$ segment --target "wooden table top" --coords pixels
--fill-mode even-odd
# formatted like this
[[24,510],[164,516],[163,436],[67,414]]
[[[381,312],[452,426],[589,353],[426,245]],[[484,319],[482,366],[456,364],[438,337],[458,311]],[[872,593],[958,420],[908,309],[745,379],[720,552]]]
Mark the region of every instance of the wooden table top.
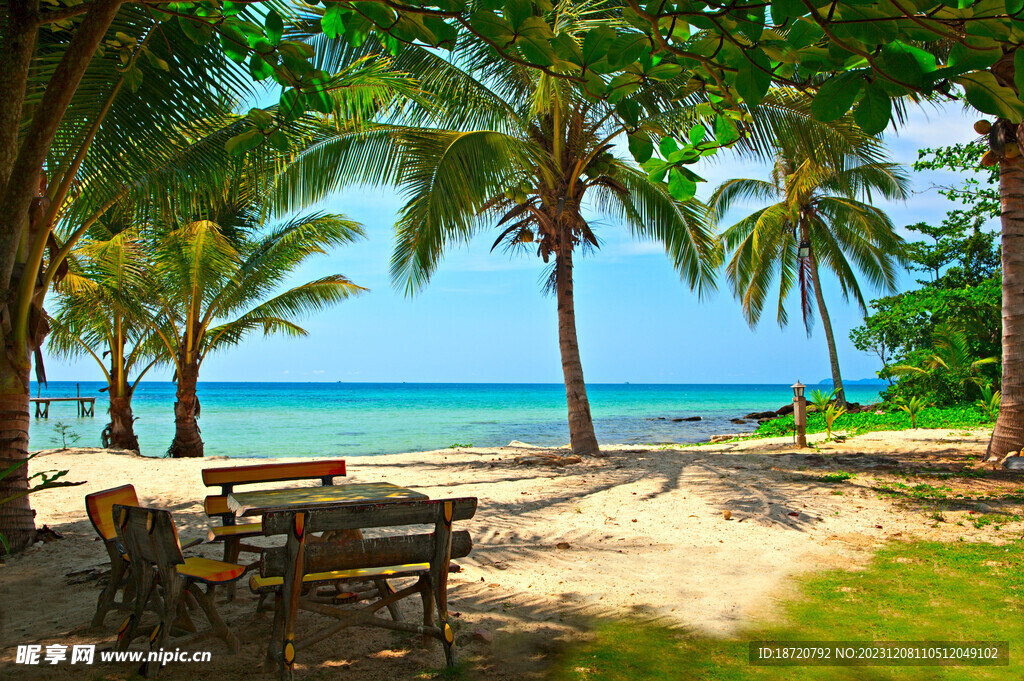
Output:
[[388,483],[358,483],[231,493],[227,498],[228,508],[239,516],[254,516],[276,511],[366,503],[408,500],[424,500],[429,498],[427,495]]

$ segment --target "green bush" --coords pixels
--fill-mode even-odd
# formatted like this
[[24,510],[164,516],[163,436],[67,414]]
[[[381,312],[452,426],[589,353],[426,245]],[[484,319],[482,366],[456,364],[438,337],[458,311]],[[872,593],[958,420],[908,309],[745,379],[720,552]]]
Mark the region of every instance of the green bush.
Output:
[[[986,425],[986,415],[974,405],[961,405],[953,407],[929,407],[919,411],[916,424],[918,428],[948,428],[952,429],[977,427]],[[866,412],[854,414],[845,414],[837,419],[833,427],[836,430],[858,433],[883,430],[902,430],[911,428],[911,421],[907,412],[892,410],[881,414]],[[795,432],[793,416],[789,415],[768,421],[760,425],[754,435],[760,437],[769,437],[789,435]],[[826,432],[825,416],[819,413],[808,413],[807,433]]]

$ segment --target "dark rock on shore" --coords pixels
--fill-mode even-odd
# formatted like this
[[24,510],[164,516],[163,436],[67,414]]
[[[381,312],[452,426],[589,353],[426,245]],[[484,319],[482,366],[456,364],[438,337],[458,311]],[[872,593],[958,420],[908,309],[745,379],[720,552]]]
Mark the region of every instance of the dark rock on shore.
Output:
[[750,413],[742,418],[749,419],[753,419],[757,420],[762,419],[768,419],[775,418],[777,415],[775,411],[765,411],[761,412],[754,412]]
[[783,406],[774,413],[778,416],[783,416],[788,415],[793,413],[795,408],[793,403],[790,403]]
[[740,418],[734,418],[729,420],[731,421],[729,422],[736,424],[745,424],[748,422],[744,419]]
[[689,417],[679,417],[675,418],[663,417],[648,417],[644,420],[649,420],[653,421],[657,420],[661,421],[682,422],[694,422],[703,420],[702,416],[693,416]]

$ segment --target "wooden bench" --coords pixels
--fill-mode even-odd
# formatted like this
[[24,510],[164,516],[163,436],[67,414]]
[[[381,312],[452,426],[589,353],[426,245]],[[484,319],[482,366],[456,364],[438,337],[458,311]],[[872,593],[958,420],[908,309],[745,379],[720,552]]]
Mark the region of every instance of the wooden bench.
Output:
[[[478,505],[475,498],[370,503],[274,512],[264,515],[263,532],[264,536],[287,535],[286,546],[264,549],[259,576],[250,577],[250,588],[257,593],[275,593],[275,619],[267,654],[268,663],[277,663],[282,680],[290,678],[297,651],[351,625],[370,625],[421,634],[428,640],[435,638],[443,643],[448,667],[454,666],[454,635],[447,608],[447,581],[451,559],[469,555],[473,545],[467,531],[452,531],[453,521],[472,518]],[[415,577],[416,583],[388,593],[340,591],[335,595],[319,594],[316,585],[382,578]],[[402,534],[341,542],[307,540],[314,533],[429,524],[433,531],[421,534]],[[418,593],[423,603],[423,624],[418,624],[375,616],[376,612]],[[296,641],[296,618],[299,608],[338,620],[338,622]],[[357,609],[338,607],[374,595],[377,599]]]
[[[118,630],[117,650],[124,651],[135,637],[147,606],[152,601],[160,620],[149,634],[149,652],[163,650],[173,628],[178,627],[196,633],[185,603],[192,601],[203,610],[211,627],[208,632],[199,633],[180,645],[188,645],[202,640],[212,634],[224,640],[232,654],[239,651],[239,642],[221,619],[210,596],[198,587],[200,583],[208,586],[234,583],[246,572],[245,566],[198,557],[184,558],[170,511],[128,505],[114,504],[113,513],[117,535],[130,556],[130,575],[136,594],[134,611]],[[155,677],[162,663],[145,661],[142,672],[145,677]]]
[[[224,562],[237,563],[241,551],[259,553],[263,548],[242,543],[244,539],[263,535],[261,522],[238,523],[235,514],[228,506],[227,498],[238,486],[319,479],[322,485],[333,485],[335,477],[346,475],[345,460],[323,460],[306,462],[265,464],[204,469],[201,476],[206,487],[220,487],[220,493],[206,496],[203,506],[208,517],[220,519],[222,524],[211,528],[208,535],[209,542],[224,542]],[[233,585],[228,588],[229,598],[235,594]]]

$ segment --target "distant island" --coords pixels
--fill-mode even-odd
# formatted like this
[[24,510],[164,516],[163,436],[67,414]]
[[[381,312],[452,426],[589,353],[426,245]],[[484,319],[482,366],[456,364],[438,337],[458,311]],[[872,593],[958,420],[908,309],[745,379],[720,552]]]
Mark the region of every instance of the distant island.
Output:
[[[843,385],[889,385],[886,381],[876,377],[874,378],[866,378],[853,380],[843,379]],[[835,383],[831,377],[820,381],[815,385],[832,385]]]

